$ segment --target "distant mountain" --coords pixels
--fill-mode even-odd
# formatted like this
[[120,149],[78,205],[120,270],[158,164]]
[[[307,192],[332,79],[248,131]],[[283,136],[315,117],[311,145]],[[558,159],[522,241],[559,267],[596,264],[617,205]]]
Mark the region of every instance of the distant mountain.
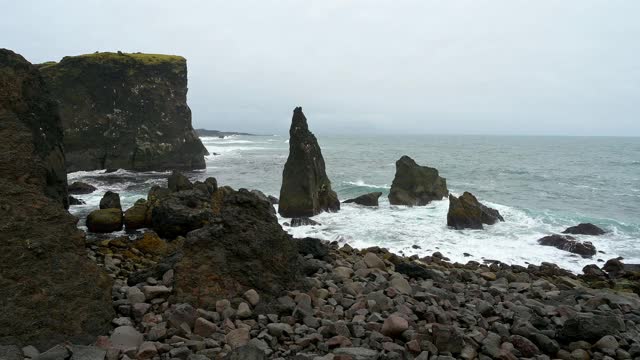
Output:
[[214,130],[200,129],[195,129],[196,133],[201,137],[222,137],[236,135],[253,136],[257,136],[254,134],[238,132],[230,132]]

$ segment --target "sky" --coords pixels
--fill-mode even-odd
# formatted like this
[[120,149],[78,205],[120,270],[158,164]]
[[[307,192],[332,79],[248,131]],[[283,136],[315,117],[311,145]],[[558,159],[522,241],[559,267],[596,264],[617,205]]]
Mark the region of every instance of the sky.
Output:
[[258,0],[209,1],[181,0],[0,0],[3,17],[0,27],[0,47],[10,48],[35,63],[96,51],[115,51],[178,54],[187,58],[189,77],[188,102],[192,110],[194,127],[262,133],[287,133],[294,106],[302,106],[313,132],[324,134],[485,134],[640,136],[640,0],[439,0]]

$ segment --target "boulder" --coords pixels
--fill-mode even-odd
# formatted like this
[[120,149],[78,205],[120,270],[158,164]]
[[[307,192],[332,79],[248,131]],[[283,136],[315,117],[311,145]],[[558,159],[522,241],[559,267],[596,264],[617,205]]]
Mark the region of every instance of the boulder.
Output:
[[67,341],[77,344],[93,343],[98,335],[105,334],[111,329],[110,321],[115,317],[111,299],[112,282],[109,276],[87,257],[83,232],[76,228],[77,220],[64,209],[68,199],[62,140],[62,131],[55,104],[49,98],[48,92],[36,69],[22,57],[8,50],[0,49],[0,154],[0,228],[2,232],[0,239],[0,302],[0,359],[4,356],[3,345],[34,345],[41,351]]
[[447,216],[447,226],[460,230],[465,228],[476,229],[483,229],[483,224],[492,225],[499,221],[504,221],[504,219],[497,210],[487,207],[479,202],[474,195],[468,192],[464,192],[459,198],[449,194],[449,208]]
[[121,230],[123,225],[123,218],[122,213],[119,209],[112,208],[106,209],[94,210],[87,216],[86,225],[90,232],[99,233],[108,233]]
[[102,209],[119,209],[121,212],[122,210],[119,194],[116,193],[111,191],[107,191],[102,198],[99,205],[101,210]]
[[582,223],[578,225],[570,227],[566,229],[562,232],[563,234],[586,235],[592,235],[596,236],[598,235],[602,235],[606,233],[603,229],[593,224],[589,223]]
[[123,220],[125,228],[128,230],[134,230],[146,227],[150,225],[147,222],[147,213],[148,209],[147,200],[143,199],[138,199],[132,207],[125,211]]
[[49,62],[41,65],[40,70],[59,105],[64,133],[64,144],[69,173],[80,170],[121,169],[141,171],[175,169],[200,169],[206,166],[204,156],[209,154],[192,127],[190,110],[187,104],[187,60],[179,56],[135,53],[131,54],[106,52],[65,57],[59,62]]
[[186,190],[190,190],[193,188],[193,184],[191,182],[188,178],[178,171],[174,170],[168,179],[168,188],[170,191],[175,192]]
[[294,109],[290,131],[289,148],[289,155],[283,170],[283,180],[280,193],[279,206],[279,213],[284,217],[310,217],[324,211],[334,212],[340,210],[340,203],[335,192],[331,188],[331,183],[325,172],[325,165],[320,147],[315,136],[309,131],[306,118],[300,106]]
[[185,190],[169,194],[158,200],[153,206],[151,216],[151,226],[162,238],[172,239],[178,236],[183,236],[193,230],[198,229],[212,222],[214,217],[214,211],[211,204],[212,200],[211,194],[202,191],[198,189],[192,190]]
[[446,184],[446,179],[440,177],[437,169],[425,166],[420,166],[412,159],[405,155],[400,158],[396,163],[396,172],[388,198],[392,205],[422,206],[427,204],[434,200],[440,200],[449,194]]
[[73,195],[82,194],[88,194],[93,192],[97,190],[97,188],[91,185],[84,182],[81,182],[77,181],[75,182],[74,182],[68,186],[68,190],[69,194],[75,194]]
[[583,257],[591,257],[596,254],[596,250],[591,242],[581,242],[577,241],[574,237],[567,235],[560,235],[555,234],[548,236],[544,237],[538,240],[538,244],[546,246],[553,246],[559,249],[580,255]]
[[378,201],[379,197],[383,194],[380,192],[374,192],[366,194],[351,199],[345,200],[344,203],[353,203],[364,206],[378,206]]
[[290,222],[290,226],[292,227],[309,226],[314,226],[321,225],[321,224],[312,219],[311,219],[307,217],[303,217],[299,218],[292,218]]
[[595,342],[607,335],[615,335],[622,331],[627,330],[623,319],[615,314],[600,315],[591,313],[578,313],[566,320],[558,335],[559,340],[568,341],[585,340],[591,342]]
[[297,244],[298,252],[303,255],[310,255],[316,259],[324,260],[329,258],[329,249],[327,245],[322,240],[314,238],[306,237],[307,238],[294,239]]
[[175,265],[175,294],[178,301],[186,302],[202,307],[214,308],[216,300],[240,297],[249,289],[256,289],[262,297],[274,297],[284,290],[296,286],[300,277],[300,263],[296,243],[279,225],[276,217],[270,210],[272,205],[246,190],[242,189],[225,195],[220,215],[214,223],[188,234],[181,260]]
[[80,205],[84,205],[85,203],[83,200],[76,198],[73,196],[69,196],[69,205],[71,206]]

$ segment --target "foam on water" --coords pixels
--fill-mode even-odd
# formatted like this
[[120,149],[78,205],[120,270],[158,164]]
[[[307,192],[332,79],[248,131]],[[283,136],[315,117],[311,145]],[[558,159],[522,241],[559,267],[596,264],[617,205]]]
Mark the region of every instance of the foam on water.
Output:
[[[554,138],[425,136],[421,137],[400,137],[357,138],[319,137],[331,186],[342,200],[375,191],[383,192],[379,208],[367,208],[352,204],[342,204],[340,213],[323,213],[313,218],[323,225],[284,229],[297,237],[310,236],[350,244],[355,247],[381,246],[406,255],[429,255],[438,250],[453,261],[492,259],[514,264],[553,262],[578,273],[584,265],[622,255],[630,263],[640,263],[640,222],[637,215],[640,211],[640,179],[634,163],[640,156],[640,142],[633,139],[574,139]],[[211,155],[207,157],[207,169],[186,174],[197,180],[214,175],[220,184],[261,190],[267,194],[278,196],[282,179],[282,171],[289,149],[287,136],[234,136],[225,138],[201,138]],[[408,154],[421,164],[437,167],[454,193],[472,192],[485,204],[499,210],[507,221],[479,230],[453,230],[446,227],[447,200],[434,202],[424,207],[391,206],[386,198],[395,172],[395,162],[402,154]],[[96,186],[98,190],[91,194],[75,196],[85,201],[87,205],[71,207],[70,211],[80,217],[97,208],[102,195],[108,190],[119,192],[123,208],[129,207],[155,184],[166,185],[167,173],[136,173],[120,170],[109,174],[99,171],[69,173],[69,182],[80,180]],[[579,240],[592,242],[600,252],[592,259],[585,259],[552,247],[538,246],[537,239],[582,222],[591,222],[610,231],[601,237],[577,236]]]
[[[490,226],[485,226],[485,230],[456,230],[446,227],[446,218],[449,200],[435,201],[424,207],[391,206],[386,199],[381,198],[379,208],[369,208],[353,204],[342,204],[339,214],[323,213],[314,217],[322,226],[282,227],[295,237],[314,237],[330,241],[345,243],[357,248],[376,246],[385,247],[398,254],[425,256],[437,251],[454,261],[465,263],[469,261],[497,260],[510,264],[526,265],[553,262],[566,269],[579,273],[585,265],[594,263],[596,259],[584,259],[578,256],[552,247],[538,245],[537,239],[550,234],[562,231],[566,226],[546,223],[542,218],[532,217],[524,211],[506,206],[484,201],[487,205],[499,210],[506,221]],[[580,236],[580,240],[592,242],[598,250],[610,254],[616,254],[620,249],[620,243],[630,243],[613,228],[611,232],[603,236]],[[597,257],[606,259],[613,257],[600,253]],[[288,219],[280,218],[280,223],[284,224]],[[640,258],[626,260],[633,262],[640,261]]]

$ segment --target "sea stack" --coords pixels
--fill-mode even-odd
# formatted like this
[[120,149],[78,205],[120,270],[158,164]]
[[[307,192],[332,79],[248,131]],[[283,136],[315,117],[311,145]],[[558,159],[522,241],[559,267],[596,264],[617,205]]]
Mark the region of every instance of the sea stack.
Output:
[[2,232],[0,243],[0,345],[34,345],[42,351],[57,343],[68,341],[78,344],[92,343],[98,335],[108,333],[114,314],[111,293],[112,282],[109,276],[87,257],[84,241],[84,233],[76,227],[76,219],[65,210],[68,202],[61,127],[56,105],[50,98],[44,82],[36,68],[19,55],[5,49],[0,49],[0,154],[0,227]]
[[483,224],[492,225],[499,221],[504,221],[504,219],[497,210],[488,207],[479,202],[475,196],[469,192],[465,192],[459,197],[449,194],[449,208],[447,216],[447,225],[458,230],[469,228],[470,229],[483,229]]
[[340,210],[340,203],[335,192],[331,188],[331,183],[325,172],[325,165],[321,150],[316,138],[309,130],[306,118],[301,107],[295,107],[293,115],[289,140],[290,152],[284,168],[282,185],[280,193],[279,212],[283,217],[310,217],[325,211],[334,212]]
[[424,206],[434,200],[440,200],[448,195],[448,191],[445,178],[440,177],[437,169],[425,166],[419,166],[411,157],[404,155],[396,163],[396,172],[388,198],[391,205]]
[[64,143],[68,171],[108,169],[126,169],[139,171],[177,169],[194,169],[205,168],[206,150],[192,127],[190,109],[187,104],[187,71],[186,60],[179,56],[148,54],[127,54],[119,53],[97,53],[63,58],[59,63],[51,62],[38,65],[59,107],[64,131]]

